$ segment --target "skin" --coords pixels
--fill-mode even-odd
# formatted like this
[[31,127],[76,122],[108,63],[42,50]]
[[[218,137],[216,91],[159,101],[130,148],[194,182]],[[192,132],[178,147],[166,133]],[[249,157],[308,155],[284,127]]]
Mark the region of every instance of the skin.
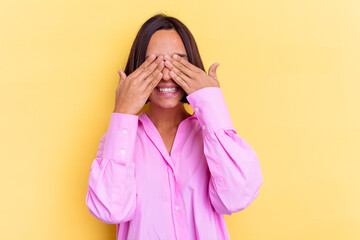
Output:
[[[146,113],[157,128],[170,155],[172,146],[178,126],[183,120],[191,116],[185,109],[181,100],[185,93],[189,94],[206,87],[220,87],[216,74],[216,69],[220,63],[215,63],[209,67],[209,74],[190,63],[187,56],[185,47],[180,36],[174,29],[170,30],[159,30],[154,33],[150,39],[146,53],[146,60],[138,69],[127,77],[124,72],[119,71],[120,78],[116,98],[114,112],[132,114],[136,115],[144,105],[148,96],[150,98],[149,107]],[[167,98],[162,97],[157,94],[155,87],[161,84],[172,85],[176,85],[180,87],[180,93],[173,97]],[[152,59],[155,55],[158,59]]]

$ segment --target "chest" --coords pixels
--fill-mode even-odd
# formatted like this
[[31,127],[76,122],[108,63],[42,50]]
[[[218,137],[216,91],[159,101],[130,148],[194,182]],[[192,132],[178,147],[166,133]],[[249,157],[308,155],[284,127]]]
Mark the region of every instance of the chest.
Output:
[[[173,192],[177,189],[181,189],[185,192],[187,188],[191,193],[195,189],[207,189],[209,182],[209,171],[203,149],[203,142],[202,133],[200,130],[181,132],[186,129],[179,129],[178,135],[175,130],[164,132],[160,130],[159,132],[149,131],[147,134],[140,129],[138,133],[138,137],[135,146],[135,176],[138,189],[137,189],[139,205],[144,204],[144,208],[149,208],[150,205],[161,201],[158,199],[169,199],[179,193]],[[171,153],[170,159],[164,151]]]
[[177,128],[164,131],[166,130],[159,130],[160,135],[164,143],[169,154],[170,155],[172,147],[173,147],[174,140],[176,135]]

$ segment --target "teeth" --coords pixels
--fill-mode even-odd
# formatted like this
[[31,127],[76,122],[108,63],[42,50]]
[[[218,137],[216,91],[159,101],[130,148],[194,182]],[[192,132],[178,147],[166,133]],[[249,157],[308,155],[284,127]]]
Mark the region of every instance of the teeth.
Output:
[[177,88],[175,87],[173,88],[158,88],[160,92],[175,92]]

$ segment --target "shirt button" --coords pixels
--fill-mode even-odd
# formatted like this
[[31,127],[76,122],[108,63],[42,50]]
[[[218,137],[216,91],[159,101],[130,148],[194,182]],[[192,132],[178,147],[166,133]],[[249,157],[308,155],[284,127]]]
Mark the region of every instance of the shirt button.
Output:
[[195,112],[198,112],[199,110],[199,108],[197,106],[195,109]]
[[123,150],[120,150],[120,154],[123,155],[125,155],[125,150],[121,149]]
[[175,210],[178,211],[179,209],[179,207],[177,206],[175,206]]
[[205,129],[205,125],[204,126],[203,124],[202,129]]
[[125,129],[121,132],[125,135],[127,134],[127,130]]

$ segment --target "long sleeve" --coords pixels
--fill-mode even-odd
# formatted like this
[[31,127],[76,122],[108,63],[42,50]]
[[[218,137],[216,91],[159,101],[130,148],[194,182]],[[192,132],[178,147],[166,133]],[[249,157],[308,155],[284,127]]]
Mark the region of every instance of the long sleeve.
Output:
[[90,175],[88,181],[88,191],[86,197],[86,205],[88,206],[90,213],[100,220],[106,223],[115,224],[131,220],[134,216],[136,204],[136,194],[137,188],[135,178],[135,163],[133,160],[138,123],[138,116],[134,115],[119,113],[112,113],[107,131],[101,138],[96,157],[91,166],[90,171]]
[[196,91],[187,96],[189,102],[195,112],[203,131],[204,152],[208,165],[210,173],[209,190],[209,197],[212,205],[217,213],[230,215],[235,212],[245,209],[259,195],[259,189],[263,182],[260,164],[256,153],[246,141],[239,136],[233,126],[221,89],[217,87],[207,87]]

